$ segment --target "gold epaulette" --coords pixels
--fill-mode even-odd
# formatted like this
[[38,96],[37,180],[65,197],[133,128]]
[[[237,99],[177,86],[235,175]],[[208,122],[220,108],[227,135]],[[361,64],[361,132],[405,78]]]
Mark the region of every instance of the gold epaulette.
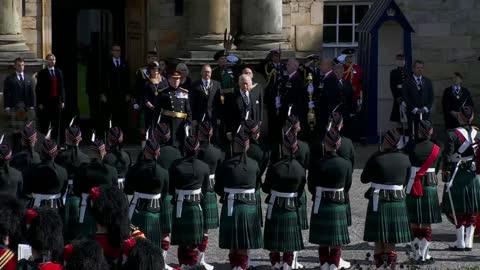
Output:
[[259,84],[257,83],[256,83],[252,85],[252,90],[254,88]]
[[177,88],[180,90],[188,93],[189,91],[186,89],[181,87]]

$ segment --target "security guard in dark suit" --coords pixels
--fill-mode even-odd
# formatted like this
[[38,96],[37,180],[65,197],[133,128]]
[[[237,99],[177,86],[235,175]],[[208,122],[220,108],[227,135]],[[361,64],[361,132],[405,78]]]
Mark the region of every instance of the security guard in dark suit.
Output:
[[19,198],[22,193],[23,189],[23,178],[21,172],[13,168],[9,164],[10,160],[12,156],[12,152],[8,144],[0,144],[0,192],[2,192],[10,194]]

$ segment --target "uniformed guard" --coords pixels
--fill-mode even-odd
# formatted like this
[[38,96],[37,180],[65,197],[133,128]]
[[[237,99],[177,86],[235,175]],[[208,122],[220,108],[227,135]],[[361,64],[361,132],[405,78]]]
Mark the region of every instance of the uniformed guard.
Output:
[[17,269],[28,270],[61,270],[63,266],[61,263],[61,258],[63,251],[63,244],[64,246],[62,229],[63,227],[61,217],[55,210],[44,207],[41,208],[29,209],[25,216],[25,222],[27,229],[25,234],[27,244],[31,246],[32,255],[31,259],[22,259],[18,261]]
[[104,256],[102,248],[99,243],[92,239],[79,239],[81,240],[76,240],[71,244],[67,244],[64,248],[63,259],[64,257],[64,269],[70,270],[79,269],[100,270],[104,270],[110,268]]
[[261,181],[261,177],[260,170],[257,163],[246,155],[250,142],[247,134],[240,128],[233,139],[233,156],[222,163],[216,174],[215,192],[221,197],[222,206],[220,222],[219,245],[220,249],[230,249],[229,260],[233,270],[246,270],[248,263],[248,250],[253,249],[259,249],[263,247],[263,241],[257,207],[258,202],[255,195],[255,190]]
[[351,81],[353,92],[355,112],[359,112],[361,110],[363,99],[363,88],[362,84],[363,76],[361,67],[353,62],[353,57],[355,54],[355,49],[351,48],[350,49],[346,49],[341,52],[345,56],[344,67],[344,74],[343,79],[346,80]]
[[0,269],[5,270],[16,270],[17,260],[16,252],[18,243],[22,238],[21,231],[25,210],[22,202],[16,198],[13,193],[7,194],[3,193],[0,197],[0,216],[2,217],[0,220],[0,235],[1,239],[0,246]]
[[421,120],[418,126],[418,136],[416,140],[405,148],[405,152],[409,155],[412,166],[409,181],[406,188],[406,192],[407,196],[406,200],[412,231],[415,238],[411,245],[417,263],[433,263],[433,259],[429,254],[429,248],[431,244],[432,236],[432,231],[431,224],[442,223],[440,205],[437,190],[438,181],[436,175],[440,159],[440,147],[430,140],[433,133],[433,126],[431,122],[427,120]]
[[147,54],[146,65],[138,69],[137,70],[135,74],[135,84],[137,93],[137,97],[142,97],[145,84],[146,84],[149,79],[150,75],[150,69],[149,67],[156,62],[158,63],[158,59],[157,52],[152,50],[153,51],[148,51]]
[[55,209],[58,211],[64,210],[62,196],[65,191],[68,184],[68,175],[66,170],[62,167],[54,162],[57,152],[57,145],[53,140],[49,139],[48,133],[41,146],[41,163],[34,165],[26,174],[24,178],[24,193],[31,196],[31,199],[29,205],[30,208],[44,206]]
[[462,85],[463,82],[463,78],[462,74],[458,72],[454,72],[452,79],[452,85],[446,88],[443,93],[442,100],[442,104],[443,112],[445,127],[447,129],[453,129],[459,127],[457,119],[458,110],[464,105],[474,108],[473,98],[470,92],[467,88]]
[[347,219],[347,205],[345,201],[345,193],[348,193],[352,183],[352,168],[350,162],[339,156],[336,153],[341,144],[341,138],[339,134],[335,129],[331,129],[325,136],[325,158],[316,160],[310,166],[308,178],[308,188],[314,200],[310,224],[311,224],[309,243],[319,244],[319,254],[321,269],[331,269],[329,270],[344,268],[340,263],[341,253],[342,247],[350,242]]
[[110,265],[111,269],[118,269],[121,262],[122,249],[125,245],[126,240],[130,238],[131,234],[130,228],[130,224],[128,216],[128,202],[126,197],[122,191],[120,191],[116,185],[110,184],[92,188],[89,192],[89,203],[92,216],[96,225],[95,236],[95,240],[102,246],[106,260]]
[[208,164],[210,169],[209,182],[205,196],[202,202],[202,207],[204,219],[204,230],[205,230],[203,242],[198,248],[200,253],[199,256],[199,264],[203,265],[208,270],[214,269],[213,267],[205,262],[205,253],[208,242],[208,231],[212,229],[216,229],[219,227],[218,208],[218,202],[216,194],[214,190],[215,182],[215,173],[223,160],[223,154],[221,150],[210,142],[213,135],[213,127],[210,122],[205,120],[200,123],[198,130],[198,139],[200,143],[200,149],[198,154],[198,158]]
[[130,203],[129,214],[132,224],[139,227],[140,230],[145,233],[146,237],[152,241],[156,245],[160,247],[163,239],[161,217],[161,213],[162,201],[168,192],[168,171],[164,169],[157,164],[156,160],[160,154],[160,145],[152,138],[148,139],[144,148],[142,156],[129,170],[126,176],[125,193],[129,195],[134,195]]
[[79,145],[82,140],[82,134],[80,128],[72,124],[65,130],[66,145],[66,149],[60,151],[55,159],[55,162],[67,170],[68,178],[67,188],[62,198],[65,206],[64,223],[65,234],[64,237],[67,242],[75,238],[76,236],[76,231],[75,229],[78,225],[80,198],[73,193],[73,180],[76,173],[81,164],[89,162],[89,157],[79,149]]
[[35,147],[37,142],[37,131],[33,126],[33,122],[28,123],[21,131],[21,135],[22,139],[21,138],[22,150],[19,152],[14,154],[10,163],[12,167],[22,172],[23,176],[30,169],[32,165],[40,163],[40,155],[35,151]]
[[443,211],[456,227],[456,232],[457,240],[450,245],[450,249],[456,251],[471,251],[473,247],[473,238],[477,213],[480,212],[480,191],[479,174],[480,162],[477,143],[480,141],[480,135],[477,128],[471,125],[474,117],[473,109],[468,106],[463,106],[459,111],[458,116],[458,120],[460,127],[448,131],[447,142],[443,154],[443,180],[446,184],[443,195],[443,200],[442,205]]
[[87,207],[89,199],[89,193],[92,188],[102,185],[114,185],[118,188],[117,178],[118,180],[117,172],[115,168],[103,162],[103,160],[106,154],[105,145],[101,139],[96,139],[94,135],[92,137],[91,147],[96,156],[88,163],[85,163],[81,165],[74,176],[74,194],[80,198],[81,198],[79,217],[79,234],[87,237],[93,235],[95,232],[95,223],[90,213],[89,207]]
[[108,131],[107,139],[108,145],[108,150],[104,160],[105,163],[112,166],[117,169],[118,179],[118,187],[123,191],[124,185],[125,177],[129,168],[131,167],[132,163],[131,157],[129,153],[122,149],[123,138],[124,139],[122,130],[118,127],[111,127]]
[[406,105],[403,100],[402,94],[403,90],[403,85],[406,79],[407,72],[405,66],[405,56],[402,54],[396,54],[396,65],[398,66],[390,71],[390,87],[393,99],[392,110],[390,116],[390,121],[398,123],[406,123]]
[[400,139],[400,133],[395,129],[387,131],[384,137],[383,147],[383,151],[375,153],[370,157],[366,164],[361,176],[361,182],[366,184],[371,183],[371,187],[364,196],[369,200],[368,206],[363,241],[374,242],[375,246],[374,260],[377,268],[386,266],[396,270],[397,259],[397,255],[394,244],[411,242],[412,238],[405,199],[404,187],[408,180],[411,165],[408,156],[404,154],[397,149],[397,145]]
[[17,197],[20,198],[23,193],[23,177],[21,172],[10,166],[10,162],[12,155],[12,151],[9,145],[2,142],[3,140],[3,134],[0,140],[0,192],[4,192]]
[[[268,204],[264,233],[265,249],[270,250],[270,261],[273,269],[299,269],[294,263],[297,251],[304,249],[303,240],[299,220],[298,208],[299,206],[298,199],[300,194],[304,192],[304,187],[306,182],[305,171],[301,164],[294,158],[298,147],[296,136],[292,133],[287,133],[284,137],[282,145],[284,155],[281,160],[269,166],[265,180],[262,188],[265,193],[270,194],[267,198]],[[280,252],[283,252],[283,260],[280,259]]]
[[204,235],[204,219],[201,206],[206,194],[209,183],[210,168],[207,164],[197,158],[198,151],[200,146],[197,138],[193,136],[189,136],[188,131],[184,144],[185,157],[174,162],[171,167],[169,172],[170,176],[170,194],[175,198],[175,208],[173,216],[172,229],[172,245],[178,245],[178,259],[180,267],[190,267],[198,264],[198,246],[203,243]]
[[157,246],[147,239],[139,237],[134,238],[134,246],[128,249],[128,255],[124,253],[127,259],[123,265],[122,269],[127,270],[146,270],[163,269],[164,264],[165,264],[163,256],[161,254],[161,249]]
[[162,77],[159,72],[159,62],[153,62],[148,66],[149,72],[149,79],[144,86],[144,90],[142,98],[142,103],[144,107],[144,130],[148,129],[149,127],[153,127],[154,122],[157,118],[160,113],[161,109],[159,102],[161,101],[159,97],[162,91],[166,90],[169,86],[166,78]]

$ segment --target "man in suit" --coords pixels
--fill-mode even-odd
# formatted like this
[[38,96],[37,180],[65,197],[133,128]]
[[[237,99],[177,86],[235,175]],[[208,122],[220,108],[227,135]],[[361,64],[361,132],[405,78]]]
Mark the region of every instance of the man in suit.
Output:
[[29,121],[33,120],[34,116],[34,95],[32,83],[30,78],[25,77],[24,70],[25,64],[23,58],[16,58],[14,61],[15,72],[7,76],[4,82],[4,104],[5,112],[9,115],[10,121],[10,126],[13,130],[13,142],[12,147],[14,152],[20,151],[20,137],[21,139],[20,131],[25,125]]
[[[309,104],[309,107],[313,107],[315,111],[316,120],[315,131],[315,137],[310,139],[320,139],[324,137],[328,123],[328,119],[330,114],[339,104],[341,102],[339,94],[339,81],[333,69],[335,62],[330,58],[324,58],[321,62],[320,67],[320,71],[323,76],[322,76],[319,84],[319,88],[315,90],[313,94],[314,100],[313,104]],[[344,82],[347,80],[341,80]]]
[[452,79],[452,86],[448,87],[444,90],[442,99],[442,103],[445,125],[446,130],[453,129],[459,127],[458,116],[458,111],[464,106],[469,106],[473,108],[474,106],[472,98],[470,91],[466,88],[462,86],[463,77],[459,72],[454,72]]
[[406,106],[406,109],[409,127],[412,135],[415,135],[420,117],[424,120],[428,120],[430,115],[430,111],[432,107],[434,98],[433,91],[432,81],[423,75],[424,71],[424,62],[420,60],[415,60],[413,67],[413,74],[404,82],[403,89],[403,99],[405,103],[400,106]]
[[119,126],[123,130],[127,130],[126,124],[128,123],[127,118],[128,118],[127,109],[131,98],[130,79],[129,68],[127,62],[121,58],[121,49],[120,45],[113,45],[111,51],[112,58],[107,61],[105,78],[103,80],[105,84],[100,99],[103,103],[105,110],[103,110],[104,124],[105,129],[108,122],[111,116],[113,126]]
[[260,109],[259,114],[259,127],[263,121],[264,105],[264,90],[260,84],[256,82],[255,81],[253,71],[251,68],[247,67],[242,70],[242,74],[248,75],[251,78],[252,82],[252,90],[250,91],[256,91],[259,98],[260,103],[259,104]]
[[341,104],[336,111],[341,113],[343,120],[343,124],[342,135],[343,135],[351,139],[353,134],[352,125],[352,121],[355,114],[355,109],[353,91],[352,85],[350,81],[342,79],[344,68],[342,64],[337,64],[334,68],[334,72],[338,81],[338,88],[337,97],[338,99],[337,104]]
[[52,54],[48,54],[46,58],[47,63],[47,67],[43,69],[38,73],[37,78],[36,93],[37,105],[39,113],[40,131],[44,134],[48,133],[49,126],[51,123],[52,131],[52,138],[56,138],[61,124],[61,111],[65,105],[65,98],[64,77],[62,71],[55,66],[56,62],[56,57]]

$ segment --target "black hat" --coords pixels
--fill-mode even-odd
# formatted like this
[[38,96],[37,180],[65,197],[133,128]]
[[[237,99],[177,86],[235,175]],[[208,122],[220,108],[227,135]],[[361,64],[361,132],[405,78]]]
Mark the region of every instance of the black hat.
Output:
[[240,147],[241,150],[242,148],[244,153],[245,152],[248,150],[250,144],[250,140],[248,134],[243,130],[241,130],[235,134],[233,141],[234,145],[236,145]]
[[246,119],[248,120],[244,120],[243,127],[246,133],[250,135],[251,136],[257,134],[259,131],[259,124],[257,121],[250,119]]
[[21,239],[22,235],[21,229],[25,212],[24,204],[13,195],[15,194],[0,193],[0,236],[3,240],[7,235],[9,239],[9,247],[14,250],[16,250],[16,246]]
[[470,124],[473,120],[474,119],[474,115],[473,108],[469,106],[462,106],[459,113],[459,117],[461,117],[465,122]]
[[50,159],[54,159],[57,153],[58,147],[57,149],[57,145],[55,141],[50,139],[46,139],[42,142],[41,149],[41,153],[50,158]]
[[158,157],[160,153],[160,145],[153,139],[155,138],[151,138],[147,140],[145,144],[144,151],[156,157]]
[[94,138],[93,137],[93,141],[91,143],[91,149],[97,152],[100,152],[105,150],[105,144],[102,139]]
[[123,140],[123,133],[120,127],[113,127],[108,130],[108,141],[109,145],[117,145],[122,144]]
[[190,156],[195,154],[198,152],[200,145],[197,137],[191,135],[186,137],[184,143],[184,147],[186,155]]
[[219,50],[221,51],[217,51],[214,55],[214,57],[213,57],[215,61],[219,61],[217,60],[219,59],[223,56],[227,56],[229,55],[225,53],[225,50]]
[[77,126],[69,126],[66,130],[65,135],[67,144],[74,144],[79,143],[82,139],[82,134],[80,128]]
[[114,248],[120,248],[124,240],[130,237],[130,223],[128,215],[128,202],[125,195],[118,187],[111,185],[103,185],[99,187],[92,188],[89,194],[91,205],[91,212],[97,224],[107,228],[108,233],[107,236],[110,246]]
[[156,61],[153,62],[148,64],[147,68],[148,70],[159,69],[159,63]]
[[334,129],[330,129],[326,134],[324,139],[325,143],[326,144],[334,148],[334,149],[338,149],[340,147],[341,143],[341,137],[339,133]]
[[21,131],[22,139],[26,141],[31,142],[37,139],[37,132],[35,128],[34,128],[32,124],[34,122],[31,122],[25,126]]
[[9,145],[2,143],[4,144],[0,144],[0,161],[4,161],[3,162],[10,160],[12,156],[12,151]]
[[384,141],[394,148],[396,148],[399,141],[400,141],[401,135],[397,128],[396,130],[396,128],[388,130],[384,136]]
[[270,55],[281,55],[281,49],[277,48],[273,48],[275,49],[270,49],[269,52]]
[[354,55],[355,53],[355,49],[351,48],[348,48],[343,50],[342,49],[341,53],[344,54],[348,56]]
[[147,55],[151,56],[152,55],[157,56],[157,52],[153,50],[149,50],[147,53]]
[[42,208],[31,209],[27,211],[26,218],[27,229],[25,237],[28,243],[32,248],[34,250],[47,257],[48,260],[53,261],[59,261],[60,257],[63,252],[64,243],[63,240],[63,229],[62,220],[57,211],[46,207],[40,207]]
[[286,121],[285,128],[287,130],[289,130],[290,128],[291,131],[296,133],[299,132],[301,128],[299,119],[295,115],[291,115],[289,116],[288,117]]
[[132,249],[126,255],[124,251],[124,255],[128,258],[127,259],[122,269],[135,270],[142,270],[159,269],[163,269],[164,265],[164,260],[161,248],[155,245],[147,239],[143,238],[134,238],[134,245]]
[[332,112],[330,116],[330,121],[331,121],[333,126],[337,128],[343,123],[343,117],[341,113],[337,112]]
[[74,240],[71,245],[69,244],[64,247],[64,260],[66,263],[66,270],[81,270],[85,269],[92,270],[104,270],[109,269],[109,265],[104,256],[103,250],[101,246],[97,241],[89,239],[81,239],[79,240]]
[[428,137],[432,135],[433,133],[433,125],[431,121],[427,120],[420,120],[418,126],[418,132],[424,137]]
[[169,127],[166,123],[158,123],[160,124],[156,124],[153,134],[156,141],[160,143],[165,143],[169,141],[171,137],[171,135]]
[[306,57],[308,61],[309,60],[318,60],[320,59],[320,55],[318,54],[311,54]]
[[198,137],[200,138],[198,139],[203,139],[207,138],[209,139],[212,137],[213,133],[213,128],[210,122],[208,121],[202,121],[199,126],[199,135],[203,135]]

